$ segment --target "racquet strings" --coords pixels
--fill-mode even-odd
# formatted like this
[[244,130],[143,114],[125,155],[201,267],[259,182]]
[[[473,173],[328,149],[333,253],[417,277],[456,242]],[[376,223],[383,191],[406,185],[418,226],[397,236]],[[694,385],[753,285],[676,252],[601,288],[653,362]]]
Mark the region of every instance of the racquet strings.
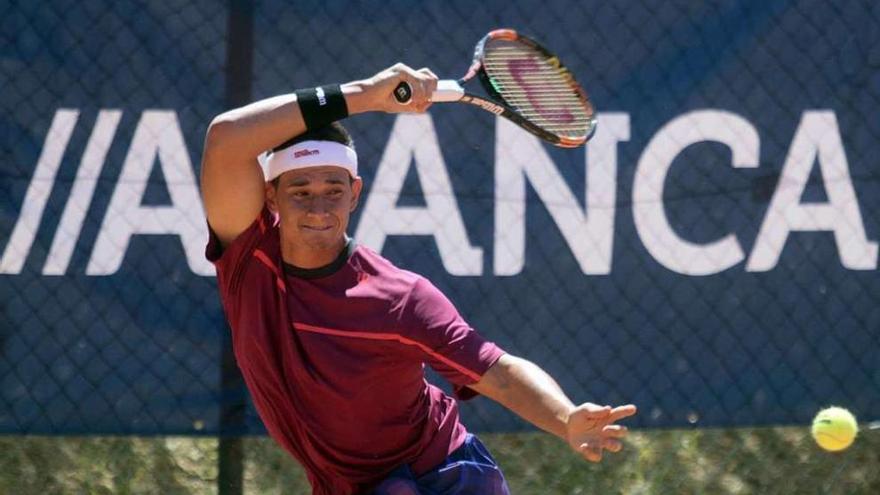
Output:
[[516,41],[502,40],[488,40],[483,57],[484,68],[489,83],[505,102],[524,117],[543,129],[559,136],[577,139],[586,136],[593,111],[577,91],[577,85],[566,69],[559,64],[558,59],[551,58],[529,46]]

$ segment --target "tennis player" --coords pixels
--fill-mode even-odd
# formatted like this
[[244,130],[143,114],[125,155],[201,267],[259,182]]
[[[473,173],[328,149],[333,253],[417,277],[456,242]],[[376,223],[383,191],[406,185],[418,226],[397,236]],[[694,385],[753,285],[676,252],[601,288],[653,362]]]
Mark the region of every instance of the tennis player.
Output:
[[[587,461],[600,461],[604,451],[618,452],[627,429],[616,421],[636,413],[635,405],[603,406],[590,403],[574,405],[549,375],[530,361],[508,354],[471,328],[446,297],[425,278],[399,268],[346,235],[350,214],[357,206],[363,187],[352,139],[337,121],[359,112],[425,112],[438,79],[429,69],[414,70],[400,63],[365,80],[307,89],[262,100],[215,117],[206,136],[200,181],[211,235],[205,255],[215,264],[222,303],[232,331],[235,356],[259,414],[270,435],[304,466],[315,494],[509,494],[504,477],[487,449],[461,425],[456,401],[425,381],[423,366],[425,362],[454,385],[454,393],[461,401],[482,393],[538,427],[561,438]],[[399,104],[391,93],[402,80],[410,84],[414,96],[408,105]]]

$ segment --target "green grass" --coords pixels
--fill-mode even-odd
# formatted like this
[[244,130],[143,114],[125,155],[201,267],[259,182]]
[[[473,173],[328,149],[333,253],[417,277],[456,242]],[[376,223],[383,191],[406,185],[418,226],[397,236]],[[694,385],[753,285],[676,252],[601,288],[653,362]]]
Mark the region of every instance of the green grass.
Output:
[[[623,453],[607,456],[601,464],[590,464],[580,460],[560,440],[538,433],[480,435],[504,469],[514,494],[575,494],[598,493],[651,494],[880,494],[880,431],[863,432],[852,447],[839,455],[823,452],[813,443],[806,428],[765,428],[741,430],[657,430],[632,432]],[[171,437],[157,438],[113,437],[72,438],[0,436],[0,493],[21,495],[74,494],[216,494],[217,439]],[[245,439],[245,494],[296,494],[309,492],[302,470],[267,438]]]

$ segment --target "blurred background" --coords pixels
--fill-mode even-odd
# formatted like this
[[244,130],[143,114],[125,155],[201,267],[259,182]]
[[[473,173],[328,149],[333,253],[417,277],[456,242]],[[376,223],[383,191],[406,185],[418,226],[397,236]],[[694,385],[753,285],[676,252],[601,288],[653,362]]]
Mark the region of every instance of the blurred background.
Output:
[[[594,467],[577,459],[562,442],[542,434],[485,398],[463,404],[464,423],[483,436],[505,470],[514,493],[878,493],[880,434],[867,426],[880,418],[880,279],[877,272],[880,217],[880,173],[876,162],[880,132],[880,6],[874,2],[799,0],[731,1],[346,1],[0,1],[0,462],[0,493],[308,493],[301,469],[267,438],[234,364],[211,265],[202,258],[207,235],[197,180],[204,134],[212,118],[226,109],[303,87],[365,78],[399,61],[455,80],[467,70],[475,42],[493,28],[508,27],[533,37],[557,53],[590,95],[599,112],[597,133],[585,149],[552,149],[490,113],[462,105],[436,105],[425,115],[362,114],[345,120],[359,152],[366,197],[351,223],[354,237],[404,268],[424,274],[446,293],[475,328],[501,346],[546,368],[575,401],[639,405],[627,450]],[[839,454],[822,453],[809,436],[809,422],[820,408],[833,404],[849,408],[865,426],[853,447]]]

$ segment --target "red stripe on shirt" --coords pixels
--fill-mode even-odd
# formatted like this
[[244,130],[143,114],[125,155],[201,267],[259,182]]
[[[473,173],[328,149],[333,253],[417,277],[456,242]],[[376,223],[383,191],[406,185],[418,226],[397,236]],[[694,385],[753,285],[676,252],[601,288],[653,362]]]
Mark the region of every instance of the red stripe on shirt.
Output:
[[286,292],[286,287],[283,281],[280,276],[280,273],[278,269],[267,255],[263,251],[256,249],[258,250],[254,250],[253,255],[271,270],[275,276],[276,280],[276,284],[282,292]]
[[395,340],[404,344],[417,346],[423,351],[453,368],[476,381],[480,380],[481,376],[477,373],[464,367],[444,356],[438,353],[422,343],[409,339],[397,334],[349,331],[326,328],[295,322],[291,325],[297,330],[338,336],[369,339],[376,340]]

